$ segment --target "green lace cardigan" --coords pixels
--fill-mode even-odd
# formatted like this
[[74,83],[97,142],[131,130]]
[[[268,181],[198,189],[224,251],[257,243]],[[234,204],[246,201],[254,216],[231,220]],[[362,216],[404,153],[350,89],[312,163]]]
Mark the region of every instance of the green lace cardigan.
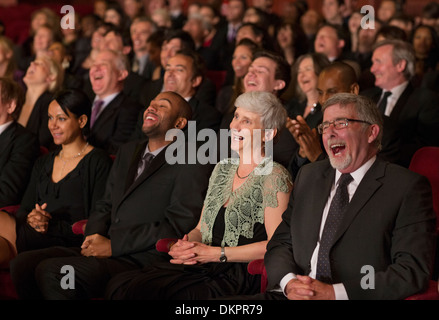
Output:
[[212,242],[212,232],[214,223],[217,215],[222,206],[228,201],[224,216],[224,220],[225,227],[222,245],[227,246],[237,246],[239,237],[243,236],[249,239],[253,238],[253,231],[255,223],[264,223],[264,211],[266,207],[276,208],[278,206],[277,195],[278,191],[288,193],[292,186],[291,177],[287,170],[281,165],[273,161],[271,157],[266,157],[255,169],[248,177],[246,181],[236,190],[232,191],[233,179],[239,164],[238,159],[226,159],[218,163],[215,167],[209,181],[209,185],[204,204],[204,208],[201,226],[202,242],[210,245]]

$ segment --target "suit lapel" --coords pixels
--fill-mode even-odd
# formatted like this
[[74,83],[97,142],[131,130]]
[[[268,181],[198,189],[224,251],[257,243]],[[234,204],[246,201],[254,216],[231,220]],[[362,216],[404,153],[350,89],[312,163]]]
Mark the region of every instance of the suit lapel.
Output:
[[[138,178],[128,186],[126,190],[123,199],[146,180],[161,167],[166,163],[165,155],[167,147],[166,147],[154,158],[150,164]],[[134,158],[129,172],[131,174],[132,174],[131,170],[137,171],[137,165],[140,159],[140,156],[144,150],[144,147],[141,151],[137,150],[137,155],[134,157],[138,160],[134,164]],[[133,174],[131,181],[135,178]],[[145,146],[146,148],[146,143]]]
[[342,220],[339,228],[334,238],[334,243],[341,237],[348,228],[357,215],[364,206],[381,186],[383,184],[378,180],[384,176],[385,169],[386,163],[378,159],[377,158],[375,162],[365,175],[359,185],[346,210],[346,212]]
[[123,97],[122,93],[119,93],[105,108],[96,120],[92,128],[92,132],[96,132],[100,131],[101,127],[108,123],[112,116],[116,110],[117,107],[120,103],[123,98]]
[[410,82],[399,98],[392,111],[389,117],[395,121],[398,121],[400,115],[404,108],[404,107],[408,100],[414,89]]
[[16,125],[14,121],[13,123],[10,124],[2,134],[0,134],[0,154],[3,154],[6,150],[6,148],[10,145],[12,136],[16,129]]
[[141,142],[137,145],[130,163],[125,183],[125,192],[132,184],[134,179],[137,172],[138,166],[141,156],[143,153],[146,147],[147,141],[142,141],[144,142]]
[[310,261],[317,242],[319,241],[320,228],[324,209],[331,191],[331,188],[335,179],[335,170],[330,165],[328,160],[327,165],[315,182],[312,193],[313,197],[307,200],[310,204],[310,209],[306,215],[307,226],[311,226],[306,231],[310,237],[310,238],[301,245],[307,246],[305,251],[308,255],[308,261]]

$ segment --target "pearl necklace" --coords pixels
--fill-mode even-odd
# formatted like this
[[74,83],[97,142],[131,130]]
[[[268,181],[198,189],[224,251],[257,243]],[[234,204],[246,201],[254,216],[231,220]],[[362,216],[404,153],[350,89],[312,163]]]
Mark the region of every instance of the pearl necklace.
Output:
[[61,150],[58,156],[59,158],[63,163],[61,170],[60,176],[63,176],[63,172],[67,163],[68,162],[81,156],[88,146],[90,144],[87,142],[83,149],[80,152],[73,156],[69,158],[64,160],[62,156],[63,154],[63,150]]

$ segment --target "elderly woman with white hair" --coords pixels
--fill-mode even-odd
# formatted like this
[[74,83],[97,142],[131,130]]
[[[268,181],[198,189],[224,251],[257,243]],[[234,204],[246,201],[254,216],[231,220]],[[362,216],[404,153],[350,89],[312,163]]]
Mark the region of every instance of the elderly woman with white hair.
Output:
[[199,223],[192,231],[174,244],[169,251],[170,263],[162,263],[132,272],[123,273],[113,278],[107,288],[107,299],[158,299],[165,300],[208,299],[219,298],[230,295],[255,294],[260,291],[260,276],[250,275],[247,271],[247,263],[255,259],[263,259],[267,244],[281,220],[282,214],[287,207],[292,187],[291,177],[285,168],[273,161],[271,156],[266,151],[266,144],[273,140],[283,128],[286,118],[286,112],[277,97],[267,92],[249,92],[241,95],[235,100],[236,110],[231,125],[231,148],[238,153],[239,158],[226,159],[218,163],[212,173]]

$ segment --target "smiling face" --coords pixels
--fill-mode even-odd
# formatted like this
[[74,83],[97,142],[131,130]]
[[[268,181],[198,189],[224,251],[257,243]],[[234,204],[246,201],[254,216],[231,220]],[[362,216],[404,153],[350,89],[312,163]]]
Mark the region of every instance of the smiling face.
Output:
[[146,47],[147,41],[149,37],[153,32],[154,28],[151,22],[147,21],[137,21],[133,22],[130,28],[130,32],[133,45],[133,49],[136,53],[139,52],[143,53],[146,52],[147,48]]
[[[377,136],[376,125],[369,125],[357,122],[349,122],[349,126],[336,130],[332,124],[323,134],[322,137],[325,149],[329,157],[330,162],[333,167],[343,173],[349,173],[358,169],[374,155],[374,142]],[[358,116],[353,105],[342,106],[336,104],[328,107],[324,110],[323,122],[344,118],[357,119],[362,120]]]
[[297,80],[300,88],[305,94],[312,91],[316,89],[318,77],[315,72],[313,62],[311,58],[306,58],[301,61],[299,65],[298,70]]
[[48,123],[48,127],[52,135],[55,145],[65,145],[71,143],[82,136],[82,129],[85,125],[86,121],[86,116],[84,115],[78,118],[68,111],[67,110],[68,114],[65,113],[56,100],[55,100],[50,103],[48,110],[48,115],[49,119]]
[[254,60],[250,66],[248,72],[244,78],[244,82],[245,92],[256,91],[266,91],[274,94],[285,86],[285,82],[282,80],[275,80],[276,68],[276,62],[266,57],[259,57]]
[[261,148],[262,144],[262,140],[264,132],[263,127],[261,121],[261,117],[258,113],[252,112],[241,107],[237,107],[235,111],[234,116],[230,124],[231,134],[231,149],[240,154],[241,155],[244,153],[253,154],[253,148]]
[[232,60],[232,66],[236,77],[241,78],[245,76],[247,72],[252,61],[252,53],[250,49],[246,46],[244,45],[240,45],[235,48],[235,49]]
[[315,39],[314,46],[315,52],[324,54],[329,58],[335,58],[339,56],[345,44],[343,40],[338,39],[337,33],[335,29],[329,26],[323,26],[318,32]]
[[193,63],[190,57],[185,56],[178,53],[177,55],[169,59],[165,69],[164,80],[164,87],[166,91],[173,91],[179,94],[183,97],[188,97],[192,96],[195,92],[195,88],[201,83],[201,77],[192,78],[194,74],[193,69]]
[[116,60],[116,55],[110,51],[101,51],[97,55],[89,72],[91,82],[94,93],[102,99],[111,94],[119,90],[122,85],[123,87],[123,81],[127,75],[127,70],[119,70],[116,65],[115,58]]
[[163,92],[158,95],[154,100],[152,100],[149,106],[145,111],[143,117],[144,121],[143,122],[142,131],[147,135],[149,139],[156,137],[164,137],[167,131],[178,126],[179,119],[179,111],[178,102],[175,96],[167,92]]
[[44,59],[38,58],[31,62],[23,79],[26,85],[34,85],[45,84],[48,88],[53,79],[52,75],[51,77],[49,66]]
[[372,65],[370,71],[375,77],[375,86],[379,87],[386,90],[390,90],[396,86],[402,83],[406,80],[403,73],[406,65],[406,60],[401,60],[398,64],[394,65],[392,58],[393,45],[383,45],[374,50],[372,57]]

